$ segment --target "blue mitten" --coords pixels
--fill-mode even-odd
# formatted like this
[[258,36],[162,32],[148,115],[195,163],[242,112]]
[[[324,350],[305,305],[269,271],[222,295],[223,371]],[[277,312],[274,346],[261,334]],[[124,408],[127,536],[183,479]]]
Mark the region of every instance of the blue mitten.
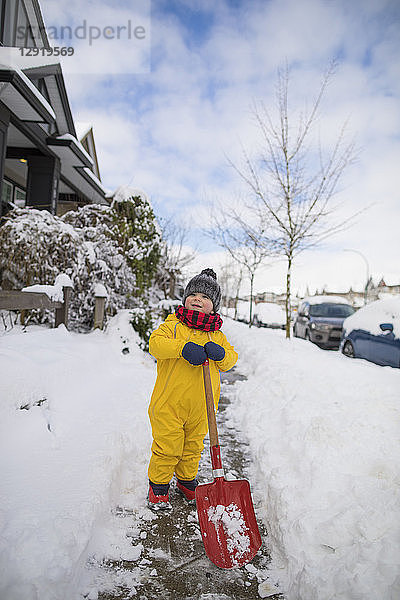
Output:
[[191,364],[197,366],[203,364],[206,359],[207,359],[207,355],[203,346],[196,344],[192,342],[187,342],[184,346],[182,350],[182,357],[186,360]]
[[205,351],[209,359],[216,361],[218,361],[222,360],[225,356],[225,350],[222,346],[211,341],[208,341],[204,346]]

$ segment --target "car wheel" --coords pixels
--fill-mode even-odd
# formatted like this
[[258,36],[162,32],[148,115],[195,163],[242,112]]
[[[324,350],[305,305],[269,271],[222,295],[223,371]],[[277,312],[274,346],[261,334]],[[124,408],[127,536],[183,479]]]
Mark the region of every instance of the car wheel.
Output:
[[344,355],[350,358],[354,358],[355,356],[353,344],[349,341],[346,341],[343,347],[342,352]]

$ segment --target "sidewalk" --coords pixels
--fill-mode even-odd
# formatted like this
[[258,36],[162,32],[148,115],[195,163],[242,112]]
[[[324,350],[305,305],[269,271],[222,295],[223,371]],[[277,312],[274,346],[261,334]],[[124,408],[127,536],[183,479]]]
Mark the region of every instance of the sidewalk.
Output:
[[[195,506],[189,506],[172,483],[170,494],[173,511],[154,514],[147,509],[139,513],[118,506],[113,512],[113,521],[122,536],[128,536],[131,544],[131,556],[126,555],[127,560],[113,560],[106,556],[99,557],[88,565],[87,575],[90,580],[91,593],[85,597],[101,600],[125,600],[129,598],[161,598],[165,600],[225,599],[244,600],[266,597],[276,600],[284,596],[276,594],[273,579],[268,579],[268,564],[270,560],[266,534],[259,519],[259,525],[264,543],[253,561],[244,567],[230,570],[219,569],[206,557],[202,541]],[[229,405],[230,390],[238,379],[245,379],[235,371],[222,375],[222,393],[217,417],[223,461],[227,479],[246,478],[250,459],[247,446],[226,421],[226,409]],[[199,478],[201,483],[212,480],[208,443],[207,439],[200,465]]]

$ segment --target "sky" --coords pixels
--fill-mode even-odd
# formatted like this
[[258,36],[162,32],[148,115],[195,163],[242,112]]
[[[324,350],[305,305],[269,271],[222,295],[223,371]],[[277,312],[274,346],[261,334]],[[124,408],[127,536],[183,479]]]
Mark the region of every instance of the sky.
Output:
[[[227,258],[214,241],[204,235],[203,228],[214,217],[209,204],[217,200],[228,208],[246,197],[247,190],[230,163],[240,164],[243,148],[252,155],[260,148],[261,138],[251,108],[262,101],[273,115],[276,107],[275,94],[278,69],[288,65],[290,76],[289,101],[294,125],[299,112],[309,109],[319,88],[322,75],[333,59],[338,63],[322,103],[315,131],[324,150],[331,148],[343,124],[347,122],[347,136],[355,141],[358,159],[343,173],[336,200],[341,203],[338,216],[345,218],[361,211],[352,227],[326,240],[321,246],[298,255],[293,268],[292,285],[293,293],[318,290],[341,291],[364,288],[368,273],[377,282],[383,277],[388,285],[400,283],[399,250],[400,197],[398,175],[400,160],[400,41],[400,3],[390,0],[259,0],[163,0],[107,3],[71,0],[42,0],[41,5],[46,25],[59,27],[63,24],[86,25],[85,38],[69,42],[76,47],[75,60],[63,59],[64,74],[74,119],[93,124],[102,181],[107,190],[129,184],[146,192],[158,216],[172,219],[187,229],[186,244],[197,251],[197,258],[190,266],[191,273],[212,265],[217,272]],[[285,261],[274,259],[256,273],[255,291],[283,291],[285,284]],[[88,39],[91,25],[94,39]],[[102,32],[97,39],[95,26]]]

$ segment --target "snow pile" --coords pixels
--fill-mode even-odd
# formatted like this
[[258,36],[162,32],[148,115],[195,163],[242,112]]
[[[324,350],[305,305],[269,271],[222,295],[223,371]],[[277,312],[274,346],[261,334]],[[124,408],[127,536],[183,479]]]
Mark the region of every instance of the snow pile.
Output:
[[95,297],[107,298],[108,297],[108,293],[106,287],[101,283],[97,282],[94,286],[93,288],[93,292]]
[[[237,303],[237,309],[236,307],[237,313],[237,320],[240,320],[245,322],[249,322],[250,308],[250,302],[246,301],[239,300]],[[230,317],[231,316],[233,311],[234,313],[234,309],[229,309],[228,313]],[[254,311],[254,303],[253,305],[253,313]]]
[[264,302],[266,303],[257,303],[254,308],[254,313],[257,318],[262,324],[271,325],[278,325],[280,326],[286,324],[286,316],[285,311],[283,307],[277,304]]
[[[137,335],[129,324],[129,311],[122,311],[110,323],[106,332],[95,331],[87,335],[69,333],[63,325],[55,329],[45,329],[37,326],[29,327],[25,333],[17,327],[1,336],[0,387],[0,462],[1,484],[0,499],[1,513],[0,536],[0,597],[9,600],[53,600],[78,598],[77,588],[90,551],[89,542],[108,520],[111,507],[115,507],[125,489],[127,496],[124,505],[144,506],[147,489],[147,467],[151,438],[147,415],[147,407],[154,380],[154,361],[139,349]],[[115,550],[115,554],[134,550],[127,539],[126,546]]]
[[338,352],[326,352],[300,339],[285,340],[283,332],[263,329],[248,329],[241,324],[225,320],[224,331],[239,353],[238,369],[249,377],[247,381],[237,383],[231,411],[232,424],[247,434],[255,461],[251,480],[252,490],[268,529],[274,567],[281,570],[281,582],[287,591],[285,596],[289,600],[363,599],[375,596],[382,600],[393,600],[400,597],[400,479],[399,474],[400,370],[380,367],[362,360],[349,360]]
[[344,331],[348,332],[352,330],[361,329],[375,335],[384,335],[379,324],[388,323],[393,324],[393,333],[400,338],[400,297],[392,297],[390,298],[378,300],[367,305],[346,319],[343,325]]
[[[253,302],[252,312],[253,318],[256,322],[258,321],[264,325],[277,326],[283,326],[286,322],[286,317],[284,308],[276,303],[268,302],[261,302],[256,304]],[[249,322],[250,308],[250,301],[239,300],[237,303],[236,319],[247,323]],[[235,312],[235,308],[232,307],[223,309],[223,313],[232,318],[234,318]]]
[[151,207],[150,199],[146,193],[141,189],[126,185],[120,185],[113,193],[112,198],[113,202],[117,203],[120,202],[124,202],[130,198],[140,197]]
[[[400,598],[400,479],[399,474],[400,370],[342,356],[339,352],[326,352],[300,339],[286,340],[282,331],[252,328],[225,318],[223,330],[239,352],[238,370],[249,378],[232,386],[229,425],[246,434],[254,460],[250,480],[258,515],[267,525],[273,560],[270,570],[274,583],[279,579],[287,600],[359,600],[374,597],[384,600]],[[155,378],[155,362],[138,348],[138,337],[129,324],[130,311],[120,311],[104,333],[98,330],[86,335],[68,332],[63,326],[53,329],[15,327],[1,336],[0,385],[0,597],[9,600],[77,600],[85,588],[85,569],[88,559],[140,560],[144,548],[138,531],[133,545],[120,516],[110,512],[120,506],[128,515],[146,515],[147,469],[151,440],[147,408]],[[208,518],[227,528],[234,548],[245,548],[243,524],[234,506],[217,508]],[[266,598],[279,588],[260,581],[259,595]],[[123,582],[134,592],[141,574],[134,571]],[[95,587],[86,597],[97,597]]]
[[31,293],[43,293],[47,295],[52,301],[57,302],[63,302],[63,291],[62,286],[48,285],[35,284],[35,285],[25,287],[20,291]]
[[209,521],[214,524],[217,534],[218,541],[220,541],[220,536],[219,529],[222,525],[224,531],[227,543],[227,548],[229,553],[233,558],[233,564],[235,564],[235,559],[239,560],[249,551],[250,545],[250,539],[247,533],[248,529],[245,522],[243,515],[236,504],[232,503],[227,506],[222,505],[212,506],[209,508],[207,513]]
[[56,278],[54,285],[46,285],[36,284],[29,286],[25,287],[20,291],[27,292],[45,293],[52,301],[57,302],[64,302],[63,287],[69,287],[73,288],[72,282],[69,276],[65,274],[59,274]]

